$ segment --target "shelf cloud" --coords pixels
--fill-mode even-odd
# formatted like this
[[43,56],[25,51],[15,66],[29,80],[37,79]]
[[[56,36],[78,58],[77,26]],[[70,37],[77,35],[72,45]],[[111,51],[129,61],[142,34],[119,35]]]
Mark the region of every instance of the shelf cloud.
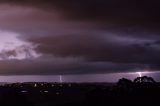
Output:
[[0,74],[5,75],[47,75],[51,74],[55,75],[62,74],[92,74],[128,72],[149,68],[150,71],[160,70],[160,54],[160,30],[160,17],[159,13],[160,7],[159,8],[160,1],[156,0],[129,0],[86,0],[33,0],[0,0],[0,44],[3,45],[9,44],[9,49],[6,49],[6,46],[0,46]]

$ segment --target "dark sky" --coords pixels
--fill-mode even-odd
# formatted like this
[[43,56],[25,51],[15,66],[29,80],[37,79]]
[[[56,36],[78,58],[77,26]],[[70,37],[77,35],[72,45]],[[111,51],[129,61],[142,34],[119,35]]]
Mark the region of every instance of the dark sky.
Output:
[[[160,7],[160,0],[0,0],[0,74],[3,75],[65,75],[98,74],[121,73],[125,73],[147,71],[152,72],[159,71],[160,67],[160,13],[159,15]],[[160,74],[156,74],[156,76]]]

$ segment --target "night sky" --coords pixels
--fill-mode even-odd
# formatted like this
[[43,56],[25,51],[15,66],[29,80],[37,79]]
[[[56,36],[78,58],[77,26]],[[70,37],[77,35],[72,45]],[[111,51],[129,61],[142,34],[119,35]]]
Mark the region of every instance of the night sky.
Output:
[[140,75],[138,72],[143,72],[140,74],[151,76],[160,82],[160,13],[160,0],[0,0],[0,76],[1,74],[0,81],[7,81],[60,81],[59,77],[62,76],[64,81],[73,82],[96,82],[94,81],[102,82],[106,81],[111,82],[117,81],[119,78],[124,77],[132,79]]

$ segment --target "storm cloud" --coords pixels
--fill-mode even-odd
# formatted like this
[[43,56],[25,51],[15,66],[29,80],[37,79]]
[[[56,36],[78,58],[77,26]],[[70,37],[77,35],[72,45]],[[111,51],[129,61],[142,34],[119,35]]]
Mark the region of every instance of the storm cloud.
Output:
[[[30,45],[33,53],[37,55],[35,59],[32,55],[27,58],[20,59],[16,58],[11,59],[6,56],[16,57],[22,54],[17,54],[17,49],[25,46],[22,45],[10,50],[0,50],[0,57],[3,58],[0,62],[1,70],[0,74],[9,75],[46,75],[51,74],[55,75],[62,74],[73,74],[114,73],[135,71],[140,69],[144,70],[147,66],[151,71],[159,70],[160,56],[160,42],[159,44],[160,36],[160,23],[159,19],[160,17],[159,13],[160,7],[159,8],[160,1],[156,0],[120,0],[62,0],[22,0],[0,0],[0,30],[6,32],[12,32],[17,34],[17,39]],[[30,53],[30,49],[28,47],[23,53]]]

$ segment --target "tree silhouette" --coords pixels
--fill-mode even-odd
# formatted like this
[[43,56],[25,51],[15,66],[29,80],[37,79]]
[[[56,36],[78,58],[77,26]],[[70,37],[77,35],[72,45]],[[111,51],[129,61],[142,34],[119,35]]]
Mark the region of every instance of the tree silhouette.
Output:
[[144,77],[139,77],[134,80],[134,83],[152,83],[152,84],[157,82],[151,77],[143,76]]
[[132,87],[133,83],[132,81],[125,78],[123,78],[119,80],[117,84],[117,87],[123,89],[127,89],[131,87]]

